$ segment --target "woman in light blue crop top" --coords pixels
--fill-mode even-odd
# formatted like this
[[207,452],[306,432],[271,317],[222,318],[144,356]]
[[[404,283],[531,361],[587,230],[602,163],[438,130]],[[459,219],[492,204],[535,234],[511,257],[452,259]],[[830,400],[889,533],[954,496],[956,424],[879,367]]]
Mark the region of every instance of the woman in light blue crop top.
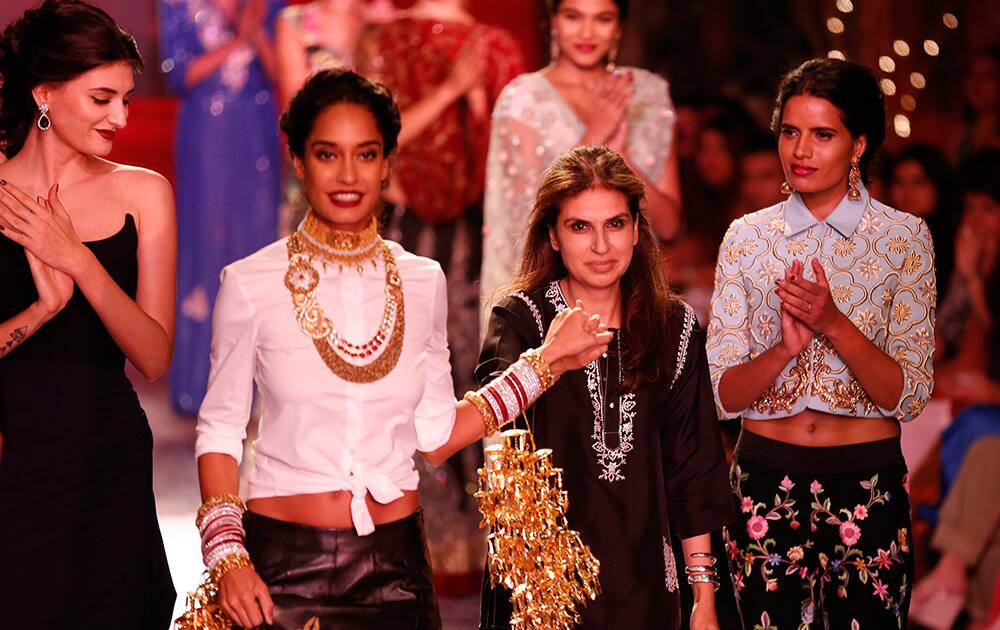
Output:
[[885,105],[876,77],[864,66],[831,59],[807,61],[785,77],[779,89],[772,126],[778,138],[788,200],[733,221],[720,248],[707,340],[710,371],[720,417],[743,417],[743,427],[733,466],[731,483],[743,520],[729,529],[728,549],[744,622],[747,627],[905,627],[912,574],[906,468],[899,445],[900,423],[917,418],[933,391],[933,326],[936,291],[932,240],[924,220],[892,209],[870,197],[862,182],[885,134]]

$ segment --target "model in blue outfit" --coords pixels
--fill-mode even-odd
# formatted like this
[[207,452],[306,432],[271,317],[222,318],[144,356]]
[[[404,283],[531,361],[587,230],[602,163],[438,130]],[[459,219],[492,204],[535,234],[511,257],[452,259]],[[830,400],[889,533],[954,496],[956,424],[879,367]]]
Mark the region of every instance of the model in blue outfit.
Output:
[[275,18],[285,0],[159,0],[159,21],[162,56],[161,67],[173,92],[183,98],[178,120],[175,153],[179,243],[177,328],[173,363],[170,373],[170,392],[172,405],[184,414],[196,414],[206,391],[210,360],[211,315],[222,267],[259,249],[275,238],[280,194],[280,161],[275,109],[268,73],[273,61],[270,43]]

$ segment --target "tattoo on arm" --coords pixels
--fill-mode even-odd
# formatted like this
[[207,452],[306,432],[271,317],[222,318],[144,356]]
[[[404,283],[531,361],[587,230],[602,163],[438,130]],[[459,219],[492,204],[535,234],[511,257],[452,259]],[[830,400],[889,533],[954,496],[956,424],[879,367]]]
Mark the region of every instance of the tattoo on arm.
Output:
[[10,339],[6,341],[4,345],[0,346],[0,358],[6,355],[13,348],[27,337],[27,326],[26,326],[15,329],[10,335]]

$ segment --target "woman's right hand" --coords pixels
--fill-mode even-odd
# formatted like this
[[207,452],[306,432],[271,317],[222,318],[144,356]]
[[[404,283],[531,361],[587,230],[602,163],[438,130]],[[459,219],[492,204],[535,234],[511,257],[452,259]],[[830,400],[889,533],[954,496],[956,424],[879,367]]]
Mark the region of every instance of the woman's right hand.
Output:
[[264,19],[266,15],[267,5],[265,0],[247,0],[242,10],[239,15],[236,26],[236,38],[247,43],[252,43],[255,38],[264,28]]
[[443,85],[454,100],[467,94],[475,88],[481,85],[485,68],[485,47],[478,38],[474,38],[462,47],[454,61],[450,72]]
[[594,101],[590,111],[590,115],[586,121],[586,130],[582,139],[582,144],[608,144],[626,122],[626,116],[633,94],[633,78],[631,72],[619,71],[610,74],[599,82],[594,92]]
[[219,604],[227,616],[244,628],[253,628],[266,623],[273,624],[273,613],[274,605],[266,585],[251,566],[231,569],[222,578],[219,587]]
[[597,315],[590,315],[584,310],[582,301],[577,301],[576,306],[558,313],[551,324],[541,347],[540,352],[556,377],[567,371],[579,369],[595,360],[606,351],[613,336]]

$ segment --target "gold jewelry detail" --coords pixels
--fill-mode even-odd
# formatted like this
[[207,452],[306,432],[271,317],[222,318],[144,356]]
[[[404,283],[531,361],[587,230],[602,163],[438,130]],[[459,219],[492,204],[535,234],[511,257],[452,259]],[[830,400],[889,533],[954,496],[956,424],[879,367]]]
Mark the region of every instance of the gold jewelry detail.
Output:
[[532,368],[540,380],[543,391],[548,389],[555,383],[556,379],[551,370],[549,365],[537,349],[528,349],[520,355]]
[[464,400],[469,401],[479,412],[482,416],[485,427],[485,436],[491,436],[499,430],[499,422],[491,408],[482,395],[475,391],[469,391],[464,396]]
[[491,526],[488,541],[488,563],[490,579],[494,587],[503,585],[512,591],[511,600],[513,611],[510,625],[513,630],[532,630],[537,628],[569,630],[581,621],[580,608],[597,597],[600,591],[600,563],[575,530],[570,529],[566,516],[569,500],[563,485],[562,469],[552,466],[550,449],[536,449],[530,431],[508,430],[500,434],[501,442],[485,448],[485,465],[478,470],[478,490],[476,494],[484,524]]
[[609,52],[608,57],[605,68],[606,72],[612,73],[616,70],[616,60],[620,41],[616,40]]
[[789,182],[783,181],[780,187],[780,193],[787,195],[791,195],[794,191]]
[[199,528],[208,511],[214,507],[224,504],[230,504],[239,508],[244,513],[246,510],[245,504],[239,496],[234,494],[223,494],[209,497],[201,506],[197,512],[195,524]]
[[[303,248],[301,234],[297,232],[290,236],[287,243],[289,266],[284,283],[291,293],[296,320],[302,332],[311,338],[319,354],[330,370],[345,381],[359,383],[370,383],[381,379],[395,367],[401,352],[405,325],[404,303],[402,286],[395,260],[389,248],[380,238],[376,238],[385,266],[385,303],[380,327],[369,341],[361,345],[352,343],[342,337],[316,300],[315,290],[319,283],[319,275],[312,263],[312,256]],[[377,354],[375,359],[364,365],[353,364],[341,357],[340,352],[357,360],[366,360]],[[377,355],[384,344],[385,349]]]
[[849,173],[848,181],[849,185],[848,190],[848,199],[852,201],[857,201],[861,200],[861,194],[858,188],[861,178],[861,176],[858,159],[853,159]]
[[344,266],[354,267],[361,274],[364,264],[370,262],[373,268],[377,267],[377,258],[383,252],[379,245],[377,220],[372,217],[368,226],[360,232],[352,232],[332,229],[316,216],[311,210],[306,216],[298,231],[300,249],[311,257],[321,261],[325,271],[327,264],[337,264],[342,272]]
[[211,572],[212,578],[216,584],[220,584],[224,576],[232,570],[238,568],[248,567],[252,566],[249,556],[245,553],[234,553],[225,557],[218,562]]

